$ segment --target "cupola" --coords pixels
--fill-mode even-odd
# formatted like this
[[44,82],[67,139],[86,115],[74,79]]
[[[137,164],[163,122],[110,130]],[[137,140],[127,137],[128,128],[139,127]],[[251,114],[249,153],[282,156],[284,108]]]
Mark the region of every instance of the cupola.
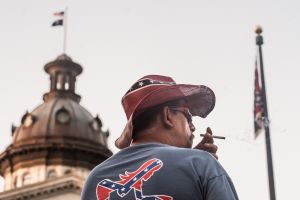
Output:
[[78,176],[84,178],[89,172],[94,167],[112,155],[107,145],[107,139],[109,135],[109,130],[103,130],[102,123],[99,115],[93,116],[85,108],[80,105],[80,96],[75,93],[76,78],[82,71],[82,67],[77,63],[73,62],[71,58],[64,54],[53,61],[45,65],[44,69],[50,76],[50,91],[43,95],[44,102],[31,111],[26,111],[24,115],[22,116],[18,127],[12,127],[13,142],[0,155],[0,174],[5,178],[5,186],[4,190],[9,190],[30,184],[34,184],[45,181],[52,178],[65,176],[74,173]]

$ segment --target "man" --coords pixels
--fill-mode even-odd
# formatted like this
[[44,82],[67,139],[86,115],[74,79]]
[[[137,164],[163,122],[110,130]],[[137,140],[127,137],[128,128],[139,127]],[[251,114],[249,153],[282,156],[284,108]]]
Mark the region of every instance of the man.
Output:
[[[204,118],[213,110],[215,103],[215,96],[212,90],[205,86],[201,86],[182,84],[176,84],[172,78],[158,75],[149,75],[138,80],[127,92],[122,99],[122,103],[128,122],[122,134],[115,142],[116,146],[122,150],[93,169],[86,182],[82,194],[82,200],[131,199],[192,200],[237,200],[238,198],[232,182],[226,172],[216,159],[217,146],[213,144],[210,127],[201,142],[197,145],[195,149],[191,149],[195,127],[192,122],[192,116],[199,116]],[[211,152],[208,153],[199,149]]]

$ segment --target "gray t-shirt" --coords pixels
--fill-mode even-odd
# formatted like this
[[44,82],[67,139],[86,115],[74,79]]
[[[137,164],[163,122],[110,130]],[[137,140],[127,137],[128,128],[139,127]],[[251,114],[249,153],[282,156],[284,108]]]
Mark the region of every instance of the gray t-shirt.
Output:
[[228,175],[221,165],[213,156],[206,152],[201,150],[174,147],[167,145],[156,143],[148,143],[146,144],[134,145],[120,151],[93,169],[87,179],[82,194],[82,200],[113,200],[122,199],[126,200],[141,199],[156,199],[167,200],[171,199],[178,200],[239,200],[232,182]]

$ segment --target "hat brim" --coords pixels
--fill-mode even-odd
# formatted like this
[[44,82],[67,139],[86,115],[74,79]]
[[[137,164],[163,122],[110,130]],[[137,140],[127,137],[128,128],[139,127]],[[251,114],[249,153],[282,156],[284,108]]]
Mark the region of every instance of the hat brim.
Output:
[[202,85],[175,84],[173,85],[165,86],[152,91],[142,99],[140,101],[136,106],[125,127],[121,135],[115,142],[116,147],[122,149],[127,147],[131,144],[133,127],[132,121],[135,116],[140,113],[152,107],[171,101],[179,99],[185,99],[187,103],[191,113],[194,116],[199,116],[205,118],[213,109],[215,105],[215,96],[213,91],[209,87]]

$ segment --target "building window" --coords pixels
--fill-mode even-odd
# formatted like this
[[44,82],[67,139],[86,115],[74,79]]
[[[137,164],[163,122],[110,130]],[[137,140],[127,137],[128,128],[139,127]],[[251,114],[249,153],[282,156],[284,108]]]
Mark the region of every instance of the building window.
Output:
[[15,178],[14,176],[13,183],[14,188],[17,188],[18,187],[17,182],[18,178],[17,180],[17,175]]
[[60,72],[57,76],[56,89],[59,90],[63,90],[64,82],[63,78],[63,74],[61,73]]
[[101,132],[100,131],[102,127],[102,122],[99,117],[98,115],[92,120],[94,121],[91,121],[90,125],[93,131],[97,132]]
[[70,75],[68,74],[66,74],[65,77],[64,89],[67,90],[71,89],[70,88]]
[[71,174],[72,171],[69,169],[65,171],[64,174],[67,175]]
[[33,179],[33,178],[28,172],[24,174],[23,177],[22,181],[23,185],[27,185],[32,183]]
[[48,178],[51,179],[57,177],[56,171],[54,170],[50,170],[48,173]]
[[70,122],[71,118],[71,117],[68,110],[63,107],[62,108],[58,110],[56,114],[56,118],[57,122],[62,123],[60,124],[65,124]]
[[36,121],[36,117],[33,115],[27,112],[26,112],[23,117],[22,116],[21,122],[23,125],[23,126],[27,128],[28,127],[32,126],[35,121]]

